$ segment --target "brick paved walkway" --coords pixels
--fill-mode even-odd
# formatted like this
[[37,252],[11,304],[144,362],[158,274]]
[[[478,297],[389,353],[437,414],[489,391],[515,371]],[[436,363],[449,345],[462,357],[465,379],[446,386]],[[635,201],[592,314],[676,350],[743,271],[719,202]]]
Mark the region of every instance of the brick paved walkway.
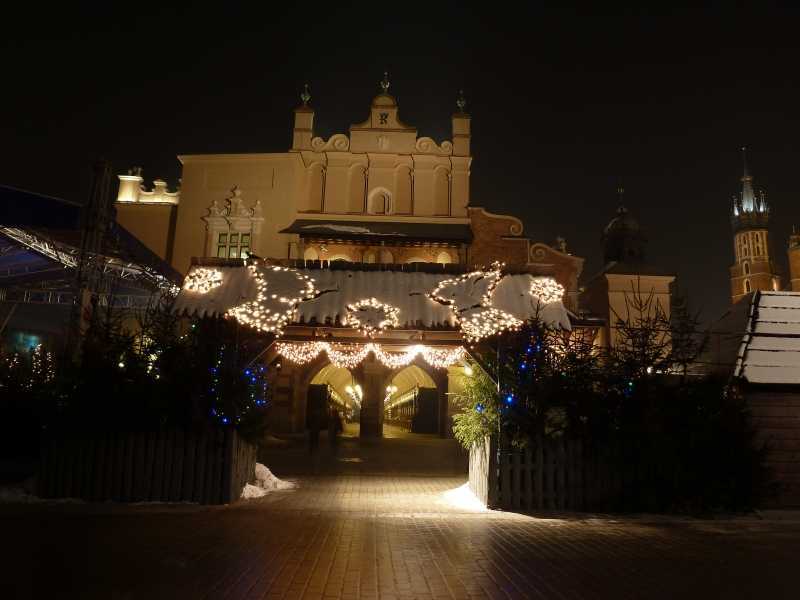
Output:
[[[317,598],[427,599],[442,598],[797,598],[796,566],[800,550],[800,522],[747,519],[722,521],[608,518],[570,515],[525,515],[485,512],[453,503],[464,477],[444,473],[431,477],[401,474],[373,475],[360,471],[379,450],[372,447],[362,454],[363,462],[344,461],[354,472],[331,476],[323,469],[337,459],[331,455],[317,463],[318,474],[300,473],[295,490],[276,492],[265,498],[225,507],[171,506],[130,506],[66,504],[8,505],[0,507],[1,557],[0,598],[204,599]],[[342,449],[339,458],[354,458],[355,449]]]

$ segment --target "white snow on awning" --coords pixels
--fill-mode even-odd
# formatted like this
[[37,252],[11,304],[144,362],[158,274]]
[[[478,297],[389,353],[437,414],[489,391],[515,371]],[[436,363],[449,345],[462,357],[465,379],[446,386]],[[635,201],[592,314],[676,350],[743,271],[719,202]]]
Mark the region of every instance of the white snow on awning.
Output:
[[[317,291],[324,292],[317,298],[300,303],[297,323],[333,324],[342,321],[347,313],[347,305],[372,297],[398,308],[401,328],[418,328],[456,327],[456,319],[450,307],[439,304],[427,296],[442,280],[452,278],[453,274],[394,271],[307,269],[298,269],[299,273],[313,277]],[[204,294],[182,289],[177,298],[175,308],[177,312],[201,317],[223,315],[231,308],[256,298],[255,278],[243,267],[215,267],[222,275],[222,284]],[[505,275],[494,290],[492,305],[522,320],[535,316],[537,301],[529,293],[533,276],[528,274]],[[571,326],[567,312],[561,301],[548,304],[539,310],[539,319],[549,326],[569,330]],[[204,267],[192,266],[188,275],[196,269]]]
[[756,292],[750,300],[751,304],[746,330],[741,344],[735,374],[752,383],[779,384],[800,384],[800,293],[792,292],[764,292]]

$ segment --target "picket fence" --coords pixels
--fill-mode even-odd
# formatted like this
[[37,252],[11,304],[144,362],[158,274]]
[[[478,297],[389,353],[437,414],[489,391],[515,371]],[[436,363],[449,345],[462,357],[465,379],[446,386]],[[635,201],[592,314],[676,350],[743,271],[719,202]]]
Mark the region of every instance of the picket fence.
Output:
[[175,430],[142,433],[130,432],[109,433],[101,436],[61,437],[48,440],[43,444],[38,481],[38,496],[46,498],[75,498],[92,501],[144,502],[149,501],[172,502],[191,502],[203,504],[225,504],[239,499],[245,484],[254,480],[256,446],[242,439],[235,430],[226,429],[200,433],[194,433]]
[[582,441],[566,439],[545,440],[534,443],[526,450],[498,449],[496,438],[492,436],[473,446],[470,452],[469,483],[472,491],[486,506],[507,510],[602,510],[614,506],[624,496],[627,471],[621,471],[611,466],[620,462],[608,452],[586,454]]

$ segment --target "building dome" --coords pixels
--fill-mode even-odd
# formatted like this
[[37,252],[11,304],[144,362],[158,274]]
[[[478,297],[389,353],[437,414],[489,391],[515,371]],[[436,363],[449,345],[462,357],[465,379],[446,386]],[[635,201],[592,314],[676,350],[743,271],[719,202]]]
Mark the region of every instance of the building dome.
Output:
[[604,259],[605,263],[616,262],[640,262],[644,260],[644,248],[646,240],[637,221],[622,204],[617,210],[616,216],[610,221],[603,231]]

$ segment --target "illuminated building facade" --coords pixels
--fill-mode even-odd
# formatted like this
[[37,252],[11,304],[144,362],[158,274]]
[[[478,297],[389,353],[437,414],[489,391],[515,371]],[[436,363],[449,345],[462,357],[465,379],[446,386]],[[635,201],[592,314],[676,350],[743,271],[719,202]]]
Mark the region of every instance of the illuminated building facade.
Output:
[[781,283],[770,255],[769,242],[769,229],[770,210],[764,191],[754,189],[752,176],[748,170],[743,147],[744,171],[741,179],[742,189],[739,195],[734,197],[731,218],[734,235],[734,263],[730,268],[731,299],[735,303],[755,291],[775,291],[781,289]]

